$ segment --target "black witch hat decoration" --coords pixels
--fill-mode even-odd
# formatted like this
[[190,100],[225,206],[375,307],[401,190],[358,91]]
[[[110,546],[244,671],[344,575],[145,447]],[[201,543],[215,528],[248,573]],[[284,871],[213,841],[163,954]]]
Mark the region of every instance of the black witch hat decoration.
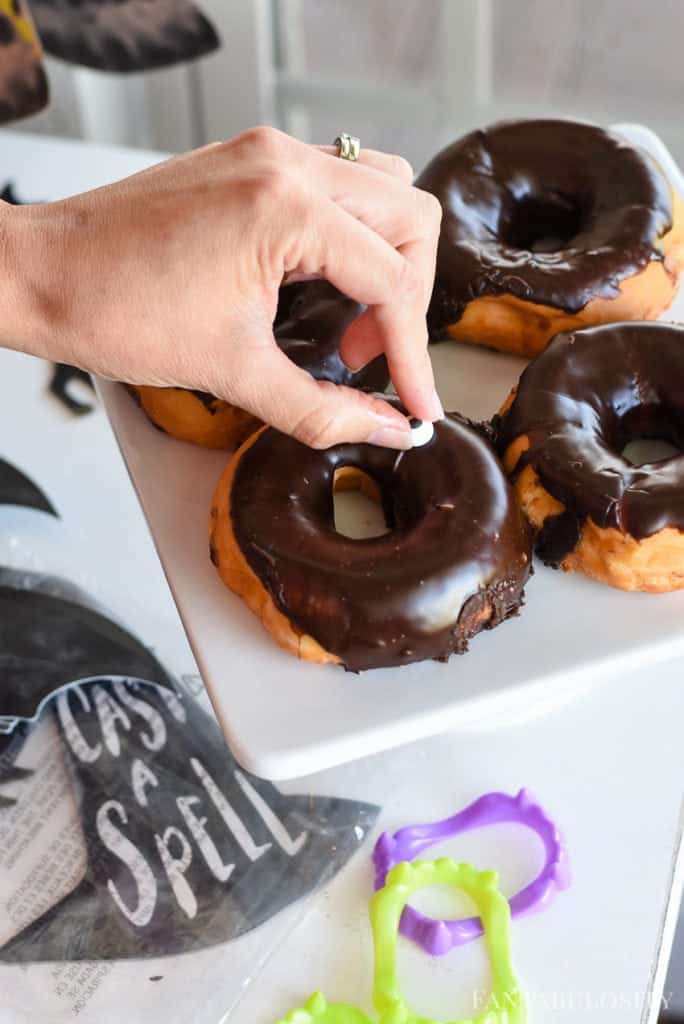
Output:
[[[200,949],[233,939],[250,931],[334,876],[363,843],[380,810],[374,805],[326,796],[284,795],[275,786],[240,769],[227,748],[217,725],[192,699],[139,682],[104,680],[59,694],[54,712],[73,766],[83,836],[74,844],[87,851],[79,882],[67,896],[0,947],[0,962],[158,957]],[[21,778],[6,765],[5,781],[12,779],[14,792],[22,794]],[[31,852],[50,860],[49,846]],[[22,804],[15,812],[31,814]],[[4,783],[0,756],[0,791]]]

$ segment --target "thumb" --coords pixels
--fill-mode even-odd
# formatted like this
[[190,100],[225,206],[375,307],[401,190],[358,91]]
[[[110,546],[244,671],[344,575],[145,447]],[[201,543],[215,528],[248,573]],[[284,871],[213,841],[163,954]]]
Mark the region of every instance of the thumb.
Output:
[[386,401],[363,392],[324,381],[317,381],[308,373],[298,367],[281,352],[274,340],[271,346],[252,348],[250,355],[249,372],[242,377],[243,386],[237,395],[232,387],[230,400],[272,426],[314,448],[323,449],[342,443],[368,443],[390,448],[404,450],[412,447],[411,431],[408,419]]

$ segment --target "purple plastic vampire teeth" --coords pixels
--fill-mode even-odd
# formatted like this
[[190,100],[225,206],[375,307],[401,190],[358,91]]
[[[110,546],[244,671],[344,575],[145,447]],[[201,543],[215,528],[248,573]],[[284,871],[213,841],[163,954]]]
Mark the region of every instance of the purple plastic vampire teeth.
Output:
[[[567,853],[560,831],[526,789],[521,789],[517,796],[496,792],[486,794],[452,817],[435,823],[405,827],[393,834],[385,832],[378,838],[372,858],[376,869],[375,890],[380,889],[392,867],[403,861],[411,861],[425,850],[441,841],[486,825],[509,823],[523,824],[535,831],[542,841],[545,852],[545,863],[538,876],[509,900],[512,917],[517,917],[541,909],[547,905],[556,891],[565,889],[571,884]],[[482,935],[483,928],[479,917],[450,921],[430,918],[408,905],[403,911],[400,926],[401,933],[416,942],[430,955],[439,956]]]

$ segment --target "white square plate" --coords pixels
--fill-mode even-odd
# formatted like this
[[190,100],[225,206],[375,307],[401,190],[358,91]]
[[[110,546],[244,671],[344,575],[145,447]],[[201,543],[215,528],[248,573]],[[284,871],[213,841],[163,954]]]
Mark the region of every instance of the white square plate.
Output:
[[[336,667],[302,663],[280,650],[241,600],[224,587],[208,557],[207,517],[212,491],[228,456],[172,440],[153,427],[122,386],[102,381],[100,389],[219,721],[234,752],[246,768],[268,778],[293,778],[485,717],[539,713],[585,686],[598,684],[605,673],[655,663],[684,650],[684,592],[664,595],[626,594],[577,576],[565,576],[539,565],[527,589],[527,603],[520,616],[475,639],[467,656],[453,657],[447,665],[431,662],[355,675]],[[444,406],[482,420],[495,412],[524,367],[521,360],[466,346],[443,344],[431,349]],[[648,128],[621,124],[616,130],[651,153],[684,196],[684,178],[663,144]],[[684,296],[680,294],[664,318],[684,321]]]

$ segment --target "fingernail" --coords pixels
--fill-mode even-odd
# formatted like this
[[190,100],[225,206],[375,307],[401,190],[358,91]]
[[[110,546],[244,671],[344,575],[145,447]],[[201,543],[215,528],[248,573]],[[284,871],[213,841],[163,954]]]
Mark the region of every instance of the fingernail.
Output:
[[383,427],[372,432],[367,439],[368,444],[400,450],[407,450],[413,447],[412,436],[410,430],[403,430],[392,427]]

